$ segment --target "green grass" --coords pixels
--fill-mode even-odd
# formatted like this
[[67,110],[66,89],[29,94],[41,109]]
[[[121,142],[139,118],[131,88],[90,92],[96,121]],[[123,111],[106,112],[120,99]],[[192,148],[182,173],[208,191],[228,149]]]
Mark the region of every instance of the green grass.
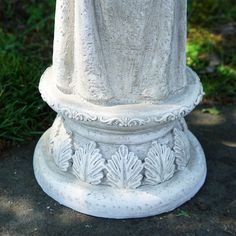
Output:
[[[233,22],[236,22],[236,0],[208,0],[204,1],[192,0],[189,3],[188,17],[189,16],[189,33],[187,49],[187,64],[195,70],[200,75],[206,94],[208,98],[212,97],[218,100],[226,98],[234,98],[236,94],[236,23],[230,33],[230,28]],[[223,32],[228,29],[227,33]]]
[[38,85],[40,77],[45,69],[51,62],[52,45],[54,8],[54,1],[45,1],[45,3],[39,3],[42,1],[3,1],[0,11],[0,62],[1,66],[0,73],[0,139],[4,139],[11,140],[15,142],[25,142],[42,133],[51,121],[54,114],[42,100],[38,91]]
[[[51,63],[52,52],[54,11],[55,0],[40,1],[38,0],[2,0],[0,6],[0,117],[0,140],[3,139],[18,142],[26,142],[42,133],[51,123],[55,114],[42,100],[38,91],[38,85],[40,77],[43,72]],[[235,0],[206,0],[202,1],[196,0],[189,1],[189,39],[187,49],[187,62],[201,77],[207,97],[230,97],[235,96],[236,86],[236,46],[235,37],[229,38],[222,35],[218,32],[221,26],[236,21],[236,5]]]

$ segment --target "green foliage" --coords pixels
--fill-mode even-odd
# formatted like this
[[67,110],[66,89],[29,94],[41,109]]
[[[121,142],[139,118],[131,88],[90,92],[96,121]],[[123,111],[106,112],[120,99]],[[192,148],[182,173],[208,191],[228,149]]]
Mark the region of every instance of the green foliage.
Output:
[[190,218],[191,216],[189,212],[188,214],[188,212],[183,210],[179,210],[176,214],[177,217],[183,217]]
[[219,115],[220,113],[219,109],[218,109],[215,107],[209,107],[211,108],[206,108],[202,109],[203,114],[204,113],[208,113],[212,115]]
[[195,70],[199,75],[202,81],[206,95],[206,97],[235,97],[236,91],[236,23],[234,26],[233,22],[236,21],[236,0],[230,0],[226,1],[222,0],[209,0],[205,1],[191,0],[189,3],[189,26],[187,52],[187,64]]
[[[53,28],[53,14],[45,16],[46,12],[53,12],[53,7],[52,0],[49,4],[41,3],[36,4],[33,0],[31,5],[23,1],[20,3],[15,3],[15,1],[3,1],[3,8],[0,9],[1,22],[0,23],[0,62],[1,66],[0,75],[0,138],[16,141],[27,141],[33,136],[37,135],[46,128],[48,123],[53,115],[47,105],[42,102],[38,89],[38,85],[39,79],[43,71],[50,63],[51,53],[52,36]],[[51,9],[47,10],[49,6]]]
[[200,26],[207,27],[214,25],[227,23],[231,21],[236,21],[236,1],[234,0],[206,0],[202,1],[198,0],[192,0],[188,1],[188,10],[189,20],[192,24]]

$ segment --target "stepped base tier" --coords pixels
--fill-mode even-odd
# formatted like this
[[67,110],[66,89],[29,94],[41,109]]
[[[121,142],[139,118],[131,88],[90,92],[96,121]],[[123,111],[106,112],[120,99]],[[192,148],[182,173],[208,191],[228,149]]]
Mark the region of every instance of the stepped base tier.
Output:
[[42,76],[40,84],[40,91],[43,98],[58,114],[53,126],[44,134],[38,143],[34,156],[34,170],[37,181],[46,193],[60,203],[80,212],[91,215],[110,218],[134,218],[150,216],[170,211],[192,198],[200,188],[204,182],[206,174],[206,166],[204,154],[199,143],[187,128],[184,118],[201,100],[203,95],[202,86],[196,74],[190,69],[186,68],[187,87],[164,100],[159,104],[145,103],[123,105],[101,106],[86,101],[78,95],[65,94],[56,87],[55,79],[51,67]]

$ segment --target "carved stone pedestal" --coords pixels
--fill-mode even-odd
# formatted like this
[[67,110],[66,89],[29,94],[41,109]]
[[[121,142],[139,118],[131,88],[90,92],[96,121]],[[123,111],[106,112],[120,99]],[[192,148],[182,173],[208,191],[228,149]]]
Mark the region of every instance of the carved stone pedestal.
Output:
[[43,98],[58,114],[54,124],[42,137],[36,147],[34,158],[34,168],[36,179],[46,193],[62,204],[83,213],[100,217],[117,218],[133,218],[149,216],[171,211],[194,196],[204,182],[206,174],[206,166],[204,154],[199,143],[187,128],[184,118],[201,100],[203,95],[202,86],[196,74],[185,66],[186,1],[182,0],[140,0],[123,2],[118,0],[96,0],[69,1],[58,0],[56,19],[53,66],[47,69],[41,79],[39,88]]

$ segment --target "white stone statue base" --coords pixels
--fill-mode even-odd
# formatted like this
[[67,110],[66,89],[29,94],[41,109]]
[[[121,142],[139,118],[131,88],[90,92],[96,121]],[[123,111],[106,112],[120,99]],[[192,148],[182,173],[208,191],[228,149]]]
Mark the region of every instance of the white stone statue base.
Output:
[[41,138],[36,148],[34,156],[34,170],[36,178],[39,184],[46,193],[60,203],[77,211],[90,215],[101,217],[121,219],[126,218],[137,218],[151,216],[170,211],[174,209],[190,199],[196,194],[205,181],[206,173],[206,166],[204,153],[199,143],[192,133],[187,130],[187,135],[190,142],[190,153],[191,157],[187,166],[184,170],[176,172],[174,176],[169,180],[154,186],[142,186],[136,189],[118,189],[103,185],[91,185],[77,180],[74,175],[60,170],[57,167],[49,150],[50,134],[50,128]]
[[56,86],[55,79],[52,72],[52,68],[48,68],[42,77],[39,86],[43,99],[59,114],[51,128],[43,135],[36,148],[34,159],[34,169],[37,180],[47,194],[62,204],[80,212],[91,215],[110,218],[134,218],[151,216],[172,210],[192,198],[200,188],[204,182],[206,174],[206,166],[204,154],[196,138],[190,133],[184,120],[184,116],[191,112],[201,100],[203,95],[202,86],[197,75],[190,69],[186,68],[186,75],[188,79],[188,83],[184,90],[159,104],[146,103],[105,106],[96,105],[84,100],[80,97],[62,93]]
[[45,71],[40,81],[39,89],[44,100],[58,115],[51,129],[44,134],[37,146],[34,158],[34,166],[36,178],[45,192],[60,203],[80,212],[91,215],[110,218],[135,218],[155,215],[172,210],[191,198],[200,188],[205,180],[206,172],[205,158],[199,143],[188,130],[184,117],[189,114],[202,99],[203,89],[197,74],[186,66],[185,46],[186,40],[186,18],[187,2],[183,0],[171,0],[159,1],[141,0],[135,1],[101,0],[93,1],[57,0],[53,61],[53,65]]

